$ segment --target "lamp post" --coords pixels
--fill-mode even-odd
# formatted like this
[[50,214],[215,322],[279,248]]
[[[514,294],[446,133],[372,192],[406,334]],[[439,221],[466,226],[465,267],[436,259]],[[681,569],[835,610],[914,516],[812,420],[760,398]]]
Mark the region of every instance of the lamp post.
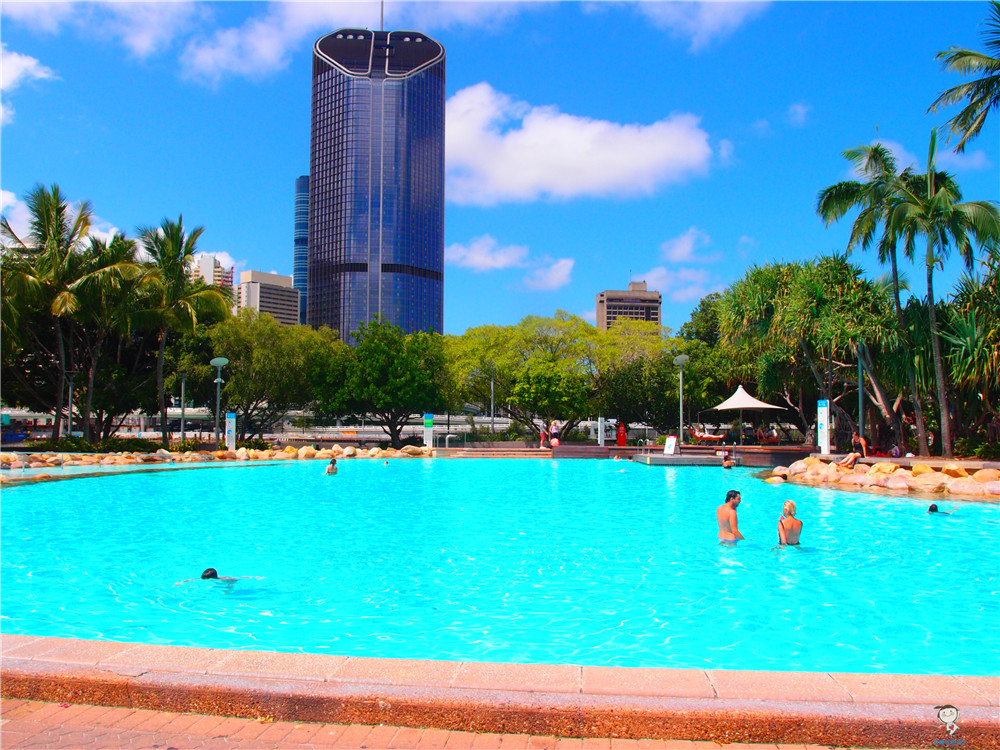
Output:
[[680,354],[673,359],[673,363],[680,367],[679,382],[679,403],[680,407],[679,416],[679,445],[683,445],[683,367],[685,363],[689,361],[690,357],[684,354]]
[[186,372],[182,372],[181,405],[181,442],[185,441],[186,437],[185,430],[185,396],[186,376]]
[[217,368],[217,377],[215,380],[217,387],[217,393],[215,417],[215,431],[216,449],[220,450],[219,417],[220,413],[221,391],[221,385],[224,381],[221,377],[221,368],[229,364],[229,359],[222,357],[217,357],[210,360],[210,365]]

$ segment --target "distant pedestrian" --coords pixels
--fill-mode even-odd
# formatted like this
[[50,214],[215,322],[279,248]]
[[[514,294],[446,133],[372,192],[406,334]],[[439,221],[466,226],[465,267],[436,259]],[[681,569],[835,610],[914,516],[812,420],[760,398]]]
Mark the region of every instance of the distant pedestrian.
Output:
[[548,436],[544,422],[540,429],[540,443],[539,448],[543,450],[546,446],[546,443]]

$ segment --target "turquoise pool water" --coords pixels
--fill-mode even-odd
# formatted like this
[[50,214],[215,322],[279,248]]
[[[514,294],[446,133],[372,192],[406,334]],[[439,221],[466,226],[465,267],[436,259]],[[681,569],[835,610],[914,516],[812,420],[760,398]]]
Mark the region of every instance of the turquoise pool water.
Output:
[[[988,675],[1000,673],[1000,505],[961,503],[953,516],[929,517],[923,500],[762,483],[747,469],[649,467],[623,462],[583,460],[415,460],[342,461],[337,477],[323,476],[323,462],[292,462],[118,475],[4,488],[0,505],[0,628],[2,632],[179,645],[410,658],[660,667]],[[731,549],[718,545],[714,510],[730,487],[743,491],[739,526],[752,541]],[[777,520],[786,499],[795,500],[804,524],[802,549],[775,550]],[[232,585],[195,579],[209,565],[230,576],[251,576]]]

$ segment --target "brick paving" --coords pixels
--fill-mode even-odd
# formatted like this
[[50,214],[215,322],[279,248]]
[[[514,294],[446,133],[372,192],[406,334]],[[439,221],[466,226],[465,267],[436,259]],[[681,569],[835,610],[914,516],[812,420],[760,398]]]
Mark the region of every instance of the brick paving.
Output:
[[[27,749],[54,750],[128,749],[133,750],[390,750],[472,750],[482,748],[513,750],[717,750],[723,745],[710,742],[586,738],[582,739],[548,737],[513,734],[508,735],[385,726],[318,724],[213,717],[167,712],[0,698],[0,749],[11,750]],[[818,745],[751,745],[729,744],[725,750],[820,750]]]

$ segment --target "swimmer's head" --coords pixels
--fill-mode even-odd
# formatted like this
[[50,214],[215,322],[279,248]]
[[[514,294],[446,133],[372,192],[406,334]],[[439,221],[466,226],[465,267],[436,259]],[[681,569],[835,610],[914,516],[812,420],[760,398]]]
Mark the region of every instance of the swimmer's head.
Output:
[[928,509],[928,513],[935,513],[939,512],[938,506],[935,504],[931,504]]
[[331,458],[330,463],[330,465],[336,465],[336,460],[335,458]]
[[218,579],[219,577],[216,569],[212,568],[207,568],[201,575],[201,579]]
[[792,501],[786,501],[783,506],[783,512],[786,517],[794,517],[796,512],[796,504]]
[[735,490],[731,490],[727,492],[725,502],[728,503],[733,502],[734,504],[739,502],[741,498],[740,492]]

